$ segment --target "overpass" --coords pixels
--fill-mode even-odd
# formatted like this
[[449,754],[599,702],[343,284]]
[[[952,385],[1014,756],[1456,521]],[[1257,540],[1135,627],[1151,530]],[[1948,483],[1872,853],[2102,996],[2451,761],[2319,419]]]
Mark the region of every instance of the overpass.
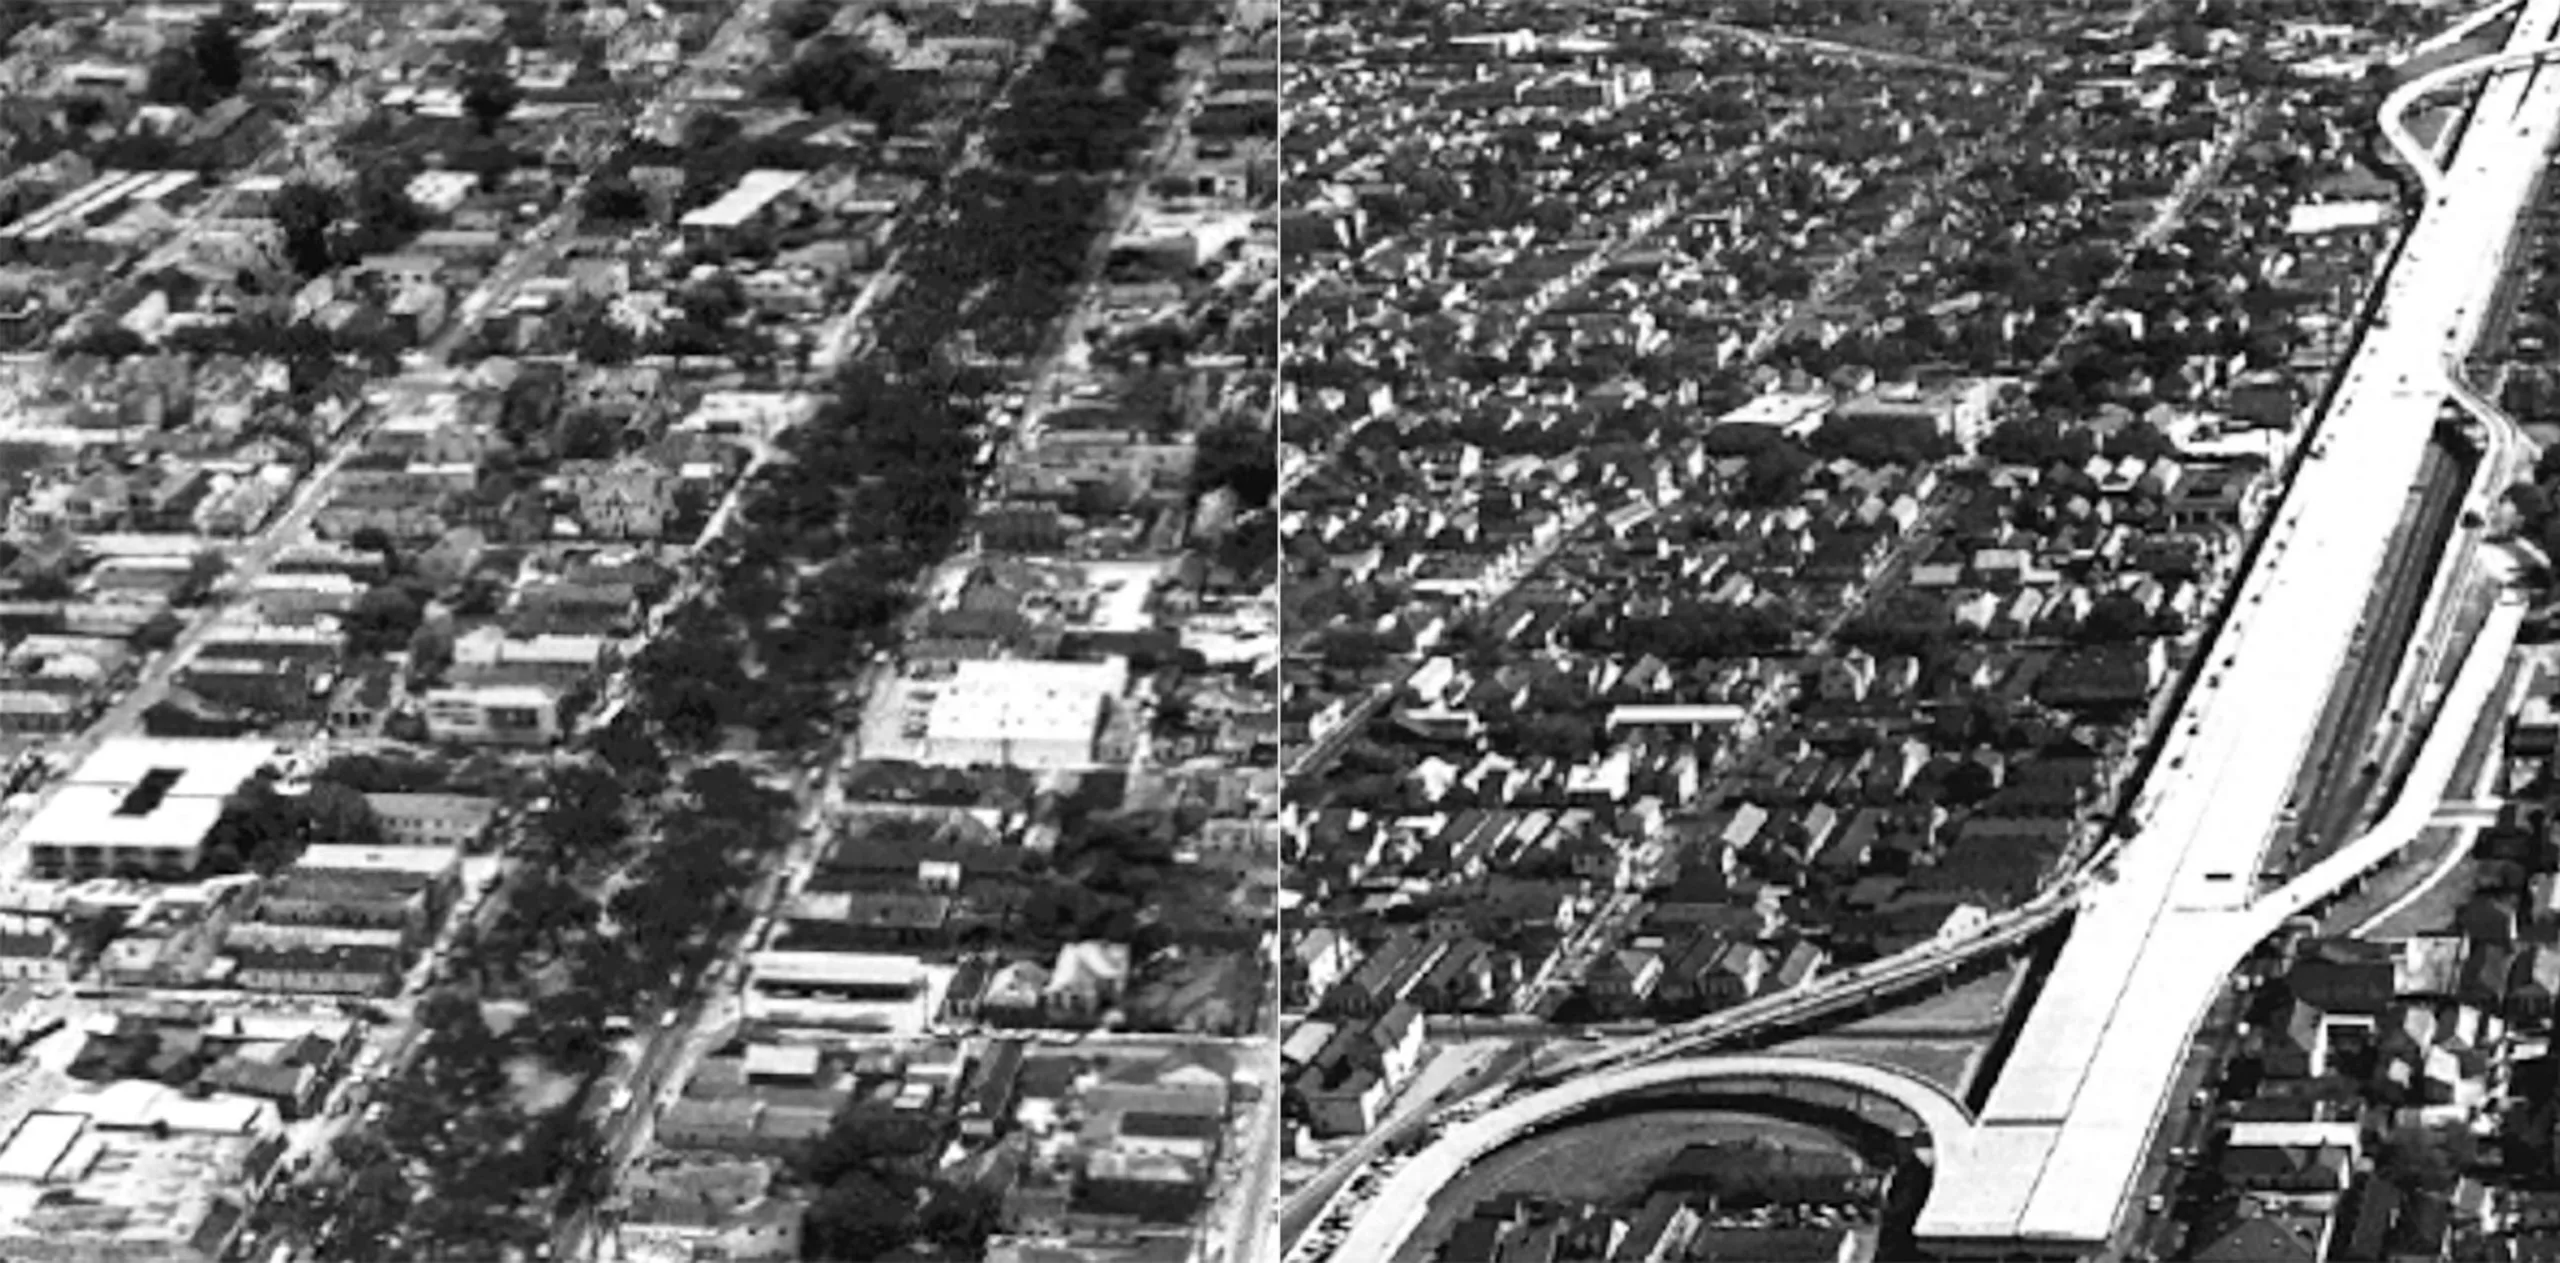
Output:
[[1889,1103],[1914,1124],[1939,1171],[1963,1169],[1975,1120],[1962,1103],[1944,1089],[1897,1070],[1831,1058],[1768,1054],[1685,1058],[1621,1067],[1517,1098],[1455,1126],[1412,1158],[1363,1213],[1332,1257],[1359,1263],[1390,1263],[1426,1218],[1436,1196],[1478,1161],[1527,1136],[1619,1100],[1717,1087],[1729,1093],[1784,1095],[1791,1081],[1823,1084]]
[[[2124,1204],[2133,1199],[2142,1143],[2169,1104],[2132,1082],[2111,1085],[2100,1097],[2132,1097],[2118,1116],[2139,1116],[2139,1138],[2117,1131],[2082,1132],[2070,1153],[2057,1156],[2062,1127],[2004,1124],[1992,1116],[1998,1093],[1978,1117],[1943,1090],[1896,1071],[1827,1059],[1770,1054],[1675,1057],[1592,1070],[1511,1100],[1451,1128],[1398,1171],[1361,1213],[1333,1257],[1370,1263],[1391,1259],[1423,1221],[1435,1196],[1476,1161],[1528,1135],[1627,1096],[1661,1092],[1689,1083],[1785,1076],[1849,1087],[1893,1101],[1919,1124],[1938,1175],[1921,1219],[1923,1242],[1951,1255],[1965,1255],[1978,1242],[1982,1258],[2075,1258],[2102,1250]],[[2179,957],[2197,967],[2160,980],[2203,979],[2210,983],[2194,1006],[2198,1018],[2241,957],[2287,924],[2347,890],[2412,842],[2438,805],[2432,789],[2403,796],[2377,825],[2283,887],[2244,905],[2187,917],[2174,930],[2186,940]],[[2439,786],[2450,776],[2474,727],[2493,699],[2523,620],[2526,603],[2513,597],[2501,600],[2472,646],[2416,761],[2410,785]],[[2094,1238],[1991,1239],[1948,1234],[1958,1215],[2023,1212],[2039,1191],[2107,1212]],[[2169,1031],[2157,1081],[2167,1083],[2194,1025],[2164,1020],[2183,999],[2145,996],[2141,1021]],[[2075,1002],[2049,980],[2035,1013]],[[2094,916],[2106,906],[2112,886],[2083,885]],[[1942,962],[1962,955],[1965,935],[1935,948]],[[2108,1141],[2124,1142],[2124,1159],[2110,1163]],[[2045,1188],[2047,1172],[2061,1182]],[[2085,1169],[2062,1165],[2086,1159]]]
[[2090,882],[2078,876],[2052,885],[2026,903],[1969,925],[1962,925],[1903,952],[1821,976],[1801,987],[1768,995],[1581,1056],[1563,1059],[1522,1080],[1531,1086],[1561,1082],[1636,1063],[1698,1053],[1735,1040],[1852,1011],[1935,980],[1986,956],[2017,951],[2072,913]]
[[[2141,832],[1993,927],[2086,905],[1983,1113],[1960,1143],[1932,1135],[1941,1174],[1916,1228],[1924,1244],[1951,1256],[2078,1258],[2105,1252],[2117,1234],[2184,1050],[2234,965],[2255,944],[2391,858],[2412,839],[2499,677],[2523,615],[2518,602],[2502,601],[2475,643],[2407,782],[2419,788],[2374,828],[2278,891],[2258,897],[2260,866],[2293,771],[2305,755],[2371,584],[2391,546],[2392,516],[2369,511],[2408,485],[2447,397],[2491,423],[2493,442],[2513,443],[2511,430],[2448,366],[2476,334],[2560,116],[2560,82],[2492,80],[2454,154],[2459,181],[2411,140],[2400,117],[2416,97],[2461,77],[2532,65],[2555,53],[2560,0],[2531,0],[2508,51],[2427,75],[2391,97],[2382,120],[2391,143],[2416,170],[2428,197],[2386,284],[2378,318],[2359,346],[2223,631],[2208,645],[2200,686],[2165,738],[2161,763],[2133,810]],[[1606,1061],[1664,1057],[1723,1031],[1783,1015],[1725,1013],[1620,1052],[1568,1065],[1569,1080],[1456,1130],[1405,1168],[1356,1223],[1337,1258],[1389,1258],[1448,1174],[1500,1143],[1493,1122],[1556,1118],[1533,1100],[1592,1100],[1595,1087],[1644,1069],[1602,1070]],[[1827,996],[1857,992],[1929,961],[1939,966],[1969,957],[1961,937],[1830,979]],[[1773,1010],[1823,997],[1769,997]]]
[[2480,29],[2500,19],[2514,14],[2521,6],[2521,0],[2498,0],[2470,14],[2459,22],[2415,45],[2405,54],[2392,60],[2393,67],[2405,65],[2410,61],[2452,47]]
[[[2074,909],[2082,883],[2075,881],[2051,887],[2029,903],[1945,934],[1902,953],[1818,977],[1798,988],[1765,996],[1686,1022],[1554,1060],[1531,1072],[1484,1074],[1450,1098],[1486,1101],[1504,1090],[1527,1090],[1531,1100],[1547,1087],[1571,1087],[1679,1058],[1693,1058],[1721,1046],[1862,1009],[1930,984],[1982,958],[2018,951],[2065,919]],[[1323,1217],[1359,1168],[1429,1132],[1436,1111],[1426,1109],[1400,1114],[1363,1138],[1283,1200],[1282,1217],[1292,1234]],[[1366,1259],[1368,1255],[1343,1253],[1341,1259]]]
[[[2012,950],[2071,912],[2094,874],[2107,868],[2119,846],[2108,846],[2028,903],[1895,957],[1815,980],[1805,987],[1711,1014],[1618,1047],[1556,1062],[1538,1078],[1550,1082],[1633,1061],[1694,1052],[1744,1034],[1857,1006],[1991,952]],[[2389,372],[2399,393],[2390,397],[2391,406],[2406,406],[2413,421],[2401,435],[2408,469],[2415,470],[2433,413],[2424,409],[2431,396],[2447,398],[2482,425],[2489,446],[2464,508],[2486,514],[2527,452],[2524,437],[2512,419],[2461,375],[2457,355],[2486,312],[2466,312],[2457,334],[2435,347],[2413,347],[2435,361],[2410,372],[2402,345],[2380,337],[2389,327],[2380,321],[2351,365],[2319,440],[2324,452],[2353,399],[2370,400]],[[2436,69],[2394,90],[2379,112],[2387,143],[2419,179],[2430,213],[2444,210],[2450,176],[2406,127],[2406,113],[2419,99],[2463,80],[2560,58],[2560,42],[2544,42],[2560,16],[2551,3],[2540,3],[2519,19],[2516,36],[2525,46]],[[2162,767],[2177,772],[2194,749],[2200,714],[2219,684],[2201,690],[2163,744]],[[2409,289],[2407,282],[2417,266],[2433,266],[2451,251],[2420,252],[2427,216],[2423,215],[2377,309],[2388,313]],[[2266,580],[2298,535],[2306,496],[2299,490],[2287,500],[2285,521],[2272,536],[2264,561],[2248,582]],[[2524,202],[2506,202],[2505,231],[2482,238],[2497,248],[2490,281],[2502,271]],[[2166,785],[2177,783],[2165,771],[2147,786],[2131,812],[2136,820],[2149,820]],[[2520,6],[2514,1],[2479,10],[2448,35],[2457,38]],[[2477,552],[2478,531],[2459,528],[2451,568],[2465,568]],[[2435,238],[2459,237],[2470,220],[2435,214]],[[2263,614],[2267,585],[2241,593]],[[2360,490],[2388,485],[2376,467],[2357,485]],[[2235,614],[2229,634],[2236,645],[2242,617]],[[2371,352],[2385,341],[2393,343],[2383,358]],[[2297,557],[2303,564],[2335,564],[2319,558]],[[2492,164],[2468,155],[2480,171]],[[2527,25],[2539,13],[2547,25]],[[2388,534],[2388,523],[2369,523]]]
[[[1947,1257],[2074,1259],[2104,1253],[2126,1222],[2152,1134],[2177,1103],[2168,1099],[2183,1053],[2233,969],[2255,946],[2361,880],[2412,842],[2434,812],[2435,796],[2496,690],[2525,612],[2521,600],[2502,599],[2475,642],[2419,755],[2406,792],[2372,831],[2348,843],[2278,890],[2243,903],[2223,903],[2198,866],[2222,860],[2136,848],[2127,854],[2125,888],[2137,899],[2095,898],[2076,926],[1983,1109],[1959,1167],[1944,1166],[1914,1230],[1926,1250]],[[2258,841],[2255,822],[2207,838],[2212,842]],[[2240,761],[2253,773],[2273,758]]]
[[[2386,98],[2380,121],[2387,141],[2399,159],[2418,175],[2424,191],[2440,200],[2448,194],[2450,173],[2438,161],[2429,146],[2417,140],[2404,121],[2408,110],[2421,98],[2462,81],[2532,67],[2560,53],[2560,43],[2551,42],[2552,28],[2532,26],[2541,6],[2531,5],[2519,17],[2514,41],[2499,53],[2438,68],[2401,85]],[[2474,124],[2484,121],[2514,123],[2521,120],[2521,102],[2503,120],[2482,112],[2473,115]]]
[[2388,858],[2413,838],[2499,675],[2523,613],[2517,602],[2501,602],[2458,676],[2408,783],[2416,788],[2380,824],[2278,891],[2256,895],[2264,850],[2356,630],[2366,595],[2392,545],[2392,516],[2371,511],[2409,484],[2452,383],[2447,360],[2476,337],[2560,117],[2560,86],[2539,75],[2492,78],[2446,172],[2416,149],[2400,119],[2411,100],[2456,78],[2533,65],[2551,53],[2560,0],[2531,0],[2506,52],[2420,78],[2387,101],[2382,122],[2393,144],[2418,172],[2428,197],[2387,284],[2380,317],[2361,343],[2272,529],[2266,553],[2245,579],[2230,624],[2208,651],[2204,687],[2170,736],[2163,763],[2133,813],[2141,830],[2119,859],[2120,879],[2084,910],[1982,1111],[1964,1174],[1939,1179],[1915,1229],[1923,1247],[1945,1256],[2075,1258],[2105,1253],[2117,1237],[2187,1046],[2234,965],[2256,943]]

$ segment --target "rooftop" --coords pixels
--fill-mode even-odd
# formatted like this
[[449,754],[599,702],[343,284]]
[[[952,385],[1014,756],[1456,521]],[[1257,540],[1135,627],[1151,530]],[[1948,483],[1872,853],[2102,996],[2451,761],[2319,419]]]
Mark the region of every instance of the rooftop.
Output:
[[222,813],[224,801],[273,757],[274,745],[262,739],[204,740],[121,738],[110,741],[66,777],[64,783],[27,824],[21,836],[29,846],[167,848],[196,846]]

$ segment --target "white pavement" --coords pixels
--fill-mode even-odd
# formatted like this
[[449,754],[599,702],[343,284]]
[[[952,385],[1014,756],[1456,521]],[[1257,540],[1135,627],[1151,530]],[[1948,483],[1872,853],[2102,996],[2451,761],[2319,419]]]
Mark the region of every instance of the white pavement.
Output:
[[[2560,77],[2509,75],[2489,83],[2457,153],[2455,178],[2434,173],[2400,128],[2389,129],[2430,193],[2386,290],[2381,319],[2365,337],[2226,630],[2210,649],[2208,684],[2173,730],[2163,764],[2134,814],[2142,830],[2119,858],[2119,876],[2081,915],[1985,1107],[1963,1176],[1942,1170],[1915,1229],[1924,1244],[2101,1251],[2121,1227],[2151,1137],[2165,1115],[2181,1056],[2236,961],[2257,941],[2413,840],[2499,675],[2522,610],[2502,603],[2464,669],[2408,782],[2415,787],[2379,826],[2269,897],[2255,898],[2263,854],[2390,545],[2395,521],[2369,507],[2394,500],[2411,482],[2448,395],[2447,353],[2469,346],[2487,315],[2514,231],[2560,118]],[[2518,23],[2514,48],[2539,51],[2560,17],[2560,0],[2534,0]],[[2394,123],[2411,95],[2396,93],[2385,119]]]

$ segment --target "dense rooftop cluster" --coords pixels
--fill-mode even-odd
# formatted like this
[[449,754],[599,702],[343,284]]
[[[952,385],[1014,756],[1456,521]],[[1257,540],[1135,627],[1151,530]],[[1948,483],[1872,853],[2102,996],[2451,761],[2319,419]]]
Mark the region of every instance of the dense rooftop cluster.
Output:
[[1527,3],[1455,15],[1307,5],[1286,62],[1282,240],[1294,264],[1283,320],[1286,859],[1293,897],[1283,1001],[1308,1019],[1288,1043],[1292,1117],[1316,1138],[1361,1136],[1446,1083],[1404,1033],[1424,1015],[1511,1015],[1567,1024],[1687,1017],[1777,992],[2019,904],[2105,837],[2295,460],[2397,222],[2401,192],[2367,150],[2381,56],[2416,26],[2350,29],[2315,8],[2043,12],[2031,33],[1990,5],[1860,21],[1785,4],[1710,15],[1571,11]]
[[[1270,1148],[1266,936],[1275,892],[1276,191],[1276,16],[1261,3],[681,3],[649,7],[514,0],[424,7],[326,3],[8,8],[0,319],[9,365],[0,711],[12,790],[0,972],[16,980],[0,1144],[23,1147],[0,1232],[98,1256],[531,1257],[612,1249],[633,1258],[1131,1257],[1195,1235],[1254,1231],[1253,1156]],[[113,1189],[49,1176],[37,1150],[126,1145],[134,1129],[169,1152]],[[323,1043],[211,1030],[169,994],[330,1025]],[[103,1105],[64,1095],[63,1075],[97,1080]]]

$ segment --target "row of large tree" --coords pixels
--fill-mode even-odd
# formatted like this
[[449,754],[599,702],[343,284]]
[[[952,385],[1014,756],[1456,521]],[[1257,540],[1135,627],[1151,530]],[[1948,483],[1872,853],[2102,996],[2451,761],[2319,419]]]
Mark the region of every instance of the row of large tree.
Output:
[[1086,17],[1061,29],[1039,62],[1028,68],[986,124],[984,149],[993,166],[965,172],[944,191],[938,213],[909,217],[919,230],[908,242],[905,282],[881,305],[881,347],[900,364],[920,367],[946,352],[964,330],[982,353],[1014,360],[1037,352],[1066,313],[1093,258],[1112,186],[1149,143],[1149,117],[1165,104],[1176,75],[1175,57],[1186,35],[1215,12],[1176,0],[1098,0],[1082,7]]
[[334,1142],[332,1156],[339,1168],[335,1196],[318,1206],[323,1257],[353,1260],[404,1257],[497,1258],[536,1248],[551,1239],[552,1192],[564,1190],[572,1201],[591,1204],[606,1193],[610,1174],[599,1138],[579,1112],[577,1098],[546,1108],[529,1108],[516,1086],[513,1065],[538,1051],[545,1025],[557,1022],[539,1006],[502,1031],[493,1027],[477,997],[450,987],[431,993],[417,1004],[421,1044],[409,1071],[387,1081],[374,1098],[385,1108],[378,1126],[348,1130]]
[[745,492],[740,535],[724,551],[712,600],[687,606],[633,663],[637,695],[649,720],[680,748],[704,748],[732,726],[753,726],[766,740],[793,747],[820,736],[834,717],[833,697],[857,665],[894,644],[913,583],[956,545],[968,517],[975,466],[975,420],[943,397],[864,366],[842,374],[828,406],[783,439],[788,459],[769,464]]

